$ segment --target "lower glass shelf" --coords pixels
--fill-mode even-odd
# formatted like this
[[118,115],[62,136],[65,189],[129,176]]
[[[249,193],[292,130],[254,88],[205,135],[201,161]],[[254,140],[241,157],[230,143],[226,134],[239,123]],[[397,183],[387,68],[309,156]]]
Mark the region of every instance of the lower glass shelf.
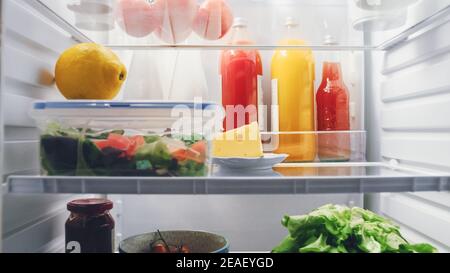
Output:
[[13,175],[8,177],[6,188],[7,193],[34,194],[133,194],[310,194],[333,193],[361,193],[394,192],[443,191],[450,191],[450,174],[434,174],[427,172],[384,163],[345,163],[304,163],[298,164],[290,163],[276,165],[272,170],[244,171],[228,170],[215,166],[211,177],[87,177],[23,175]]

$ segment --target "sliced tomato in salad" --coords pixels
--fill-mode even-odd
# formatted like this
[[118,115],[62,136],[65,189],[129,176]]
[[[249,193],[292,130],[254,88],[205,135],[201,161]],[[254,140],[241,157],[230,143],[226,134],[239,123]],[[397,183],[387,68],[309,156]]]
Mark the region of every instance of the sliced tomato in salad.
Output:
[[97,148],[100,150],[102,150],[108,147],[110,147],[110,144],[108,140],[98,140],[93,143],[97,146]]
[[191,160],[201,164],[205,162],[206,158],[206,142],[204,141],[200,141],[195,143],[189,148],[185,149],[178,149],[174,150],[171,154],[177,161]]
[[137,136],[133,136],[129,137],[130,140],[134,142],[139,146],[145,144],[145,138],[141,135],[135,135]]
[[199,163],[204,163],[206,159],[206,155],[207,145],[205,141],[199,141],[195,143],[194,143],[188,151],[189,157],[193,160]]
[[[98,149],[102,150],[109,147],[115,149],[119,150],[124,152],[118,157],[123,157],[132,158],[136,153],[139,148],[146,143],[144,137],[140,135],[131,136],[129,137],[118,134],[111,133],[106,140],[99,140],[94,142]],[[185,146],[183,142],[178,143],[174,142],[168,144],[171,151],[171,156],[179,161],[191,160],[201,164],[205,162],[206,158],[206,141],[198,141],[189,148]],[[184,145],[179,145],[181,143]]]
[[111,133],[110,135],[109,133],[107,140],[109,143],[109,147],[116,148],[114,149],[125,151],[129,149],[131,142],[129,138],[125,136],[118,134]]
[[171,154],[171,156],[177,160],[178,161],[182,161],[186,160],[186,151],[188,150],[184,149],[178,149],[174,150]]
[[199,141],[195,143],[191,146],[191,149],[196,151],[200,153],[203,157],[206,157],[206,153],[207,145],[205,141]]
[[139,135],[129,137],[118,134],[111,133],[106,140],[101,140],[95,141],[96,146],[101,150],[109,147],[125,152],[120,156],[126,156],[130,158],[134,156],[139,147],[145,144],[145,140],[143,136]]
[[135,136],[129,137],[130,145],[128,149],[126,151],[126,156],[130,158],[134,156],[139,147],[145,144],[145,140],[143,136],[139,135],[137,135]]

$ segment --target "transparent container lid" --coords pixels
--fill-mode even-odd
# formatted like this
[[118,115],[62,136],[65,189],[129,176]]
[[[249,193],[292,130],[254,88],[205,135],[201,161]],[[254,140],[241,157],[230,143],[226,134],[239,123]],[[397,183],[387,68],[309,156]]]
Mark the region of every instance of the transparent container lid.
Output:
[[165,118],[173,117],[173,111],[177,109],[208,111],[214,111],[218,105],[212,102],[178,101],[100,101],[78,100],[71,101],[39,101],[34,103],[33,108],[33,113],[39,116],[44,115],[50,115],[81,117],[127,117],[131,116],[136,117],[167,117]]
[[85,126],[99,128],[107,128],[118,127],[132,129],[143,129],[141,128],[155,129],[180,127],[182,125],[188,128],[201,128],[213,120],[221,120],[220,112],[217,104],[210,102],[182,101],[103,101],[83,101],[76,100],[72,101],[41,101],[34,103],[30,116],[39,122],[44,122],[43,126],[47,123],[55,120],[67,126]]
[[130,110],[135,109],[170,109],[176,107],[182,106],[191,109],[199,109],[204,110],[217,104],[210,102],[174,101],[113,101],[79,100],[73,100],[71,101],[39,101],[34,103],[34,110],[63,109],[117,109],[117,108]]

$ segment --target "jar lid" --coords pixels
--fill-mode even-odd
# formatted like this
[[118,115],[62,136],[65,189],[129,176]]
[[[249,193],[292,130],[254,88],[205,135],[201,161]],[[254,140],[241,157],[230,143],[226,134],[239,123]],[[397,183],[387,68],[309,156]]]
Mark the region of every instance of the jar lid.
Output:
[[79,213],[93,214],[98,213],[102,213],[113,208],[113,202],[109,200],[105,199],[97,198],[92,198],[88,199],[80,199],[74,200],[68,203],[67,205],[67,209],[72,212]]
[[235,17],[232,26],[235,27],[245,27],[249,24],[248,23],[247,19],[240,17]]
[[297,21],[292,17],[287,17],[285,21],[285,24],[283,25],[290,27],[297,27],[298,25]]

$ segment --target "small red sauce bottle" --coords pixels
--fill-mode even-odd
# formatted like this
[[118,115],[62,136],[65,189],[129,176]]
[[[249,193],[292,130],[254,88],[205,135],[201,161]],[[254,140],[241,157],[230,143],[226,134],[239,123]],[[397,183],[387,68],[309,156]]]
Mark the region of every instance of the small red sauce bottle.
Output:
[[[318,154],[321,161],[348,161],[351,155],[350,136],[348,131],[350,130],[349,103],[349,92],[343,80],[340,61],[334,60],[328,60],[323,63],[322,81],[316,93],[317,113],[317,122],[319,134],[318,141]],[[332,57],[328,59],[334,59]]]

